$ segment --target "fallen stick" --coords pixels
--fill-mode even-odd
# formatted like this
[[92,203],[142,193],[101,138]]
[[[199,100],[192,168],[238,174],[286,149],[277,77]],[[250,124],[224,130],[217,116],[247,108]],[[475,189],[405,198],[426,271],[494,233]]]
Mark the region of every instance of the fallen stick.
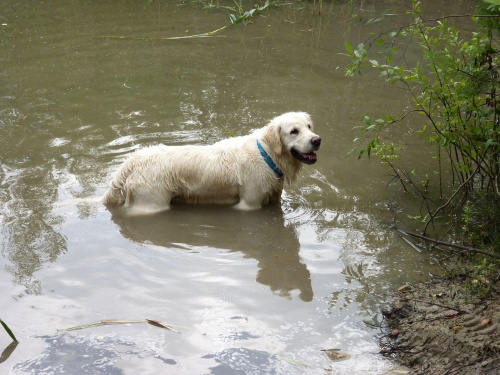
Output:
[[441,245],[475,253],[482,254],[493,258],[500,259],[500,255],[499,255],[478,249],[469,247],[463,245],[455,244],[435,239],[421,235],[409,232],[401,229],[396,229],[402,234],[418,238],[426,241],[431,242],[437,245]]
[[452,310],[456,311],[460,313],[471,314],[472,312],[465,310],[444,305],[429,301],[412,298],[404,298],[405,301],[412,301],[433,305],[451,310]]

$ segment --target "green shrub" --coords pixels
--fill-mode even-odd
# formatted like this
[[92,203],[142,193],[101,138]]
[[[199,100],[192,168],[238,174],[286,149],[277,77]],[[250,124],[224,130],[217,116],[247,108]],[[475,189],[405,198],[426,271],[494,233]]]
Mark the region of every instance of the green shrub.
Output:
[[[366,114],[363,118],[363,125],[359,127],[364,135],[355,140],[359,157],[375,155],[391,168],[406,190],[408,185],[426,200],[427,214],[423,230],[424,235],[436,217],[451,205],[462,205],[471,192],[482,192],[496,199],[500,198],[499,178],[500,170],[500,102],[497,98],[500,92],[499,50],[498,39],[493,36],[494,30],[498,28],[500,11],[499,6],[492,4],[483,5],[478,9],[479,15],[472,18],[478,26],[477,31],[465,39],[453,26],[448,26],[447,17],[430,20],[423,20],[419,2],[413,1],[413,7],[409,12],[413,17],[412,23],[397,30],[380,34],[354,48],[346,41],[346,47],[351,61],[346,74],[353,76],[365,67],[377,69],[386,81],[404,88],[413,100],[414,108],[397,119],[388,113],[384,118],[373,120]],[[412,173],[401,167],[402,146],[390,140],[391,131],[397,122],[414,113],[421,113],[425,119],[424,125],[415,132],[420,137],[427,140],[435,147],[436,171],[439,177],[442,200],[439,204],[432,203],[427,195],[429,178],[422,185],[412,182]],[[411,61],[405,58],[405,51],[410,44],[416,44],[422,53],[422,61]],[[449,165],[449,178],[444,178],[443,165]],[[405,46],[401,53],[397,46]]]

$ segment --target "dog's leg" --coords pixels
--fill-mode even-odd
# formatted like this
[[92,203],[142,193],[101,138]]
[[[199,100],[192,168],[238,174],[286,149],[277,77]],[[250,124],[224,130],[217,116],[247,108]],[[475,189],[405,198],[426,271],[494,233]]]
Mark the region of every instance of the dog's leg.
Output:
[[269,199],[269,203],[273,204],[278,203],[281,201],[282,189],[281,187],[280,189],[276,190],[274,190]]
[[262,208],[263,203],[265,196],[262,192],[262,187],[258,186],[258,184],[254,182],[248,182],[239,186],[239,194],[240,200],[238,204],[236,204],[235,208],[243,210],[253,210]]
[[170,200],[172,199],[172,195],[167,192],[155,193],[146,187],[142,185],[127,183],[126,190],[126,198],[124,206],[128,216],[146,215],[164,211],[170,208]]
[[245,200],[239,200],[241,201],[234,206],[236,209],[246,211],[251,210],[255,210],[261,208],[261,205],[252,205],[248,204]]

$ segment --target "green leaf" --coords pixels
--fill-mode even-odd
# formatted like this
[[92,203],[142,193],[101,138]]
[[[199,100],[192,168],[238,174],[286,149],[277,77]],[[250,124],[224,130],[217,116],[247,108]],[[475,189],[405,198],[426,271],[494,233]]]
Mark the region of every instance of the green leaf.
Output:
[[354,147],[346,154],[349,155],[353,153],[357,150],[357,147]]
[[498,145],[498,141],[497,143],[496,141],[492,139],[488,139],[485,145],[486,150],[487,149],[491,146],[494,145]]
[[353,49],[351,45],[348,41],[345,41],[345,46],[347,51],[351,54],[353,53]]
[[500,5],[500,0],[485,0],[485,1],[495,5]]

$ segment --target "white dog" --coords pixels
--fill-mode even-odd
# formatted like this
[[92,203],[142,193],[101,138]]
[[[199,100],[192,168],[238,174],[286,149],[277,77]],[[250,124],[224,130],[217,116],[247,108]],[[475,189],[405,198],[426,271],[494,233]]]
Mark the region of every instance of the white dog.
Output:
[[234,204],[241,209],[255,209],[274,201],[279,201],[285,180],[289,183],[293,182],[301,168],[302,163],[313,164],[318,160],[315,151],[319,149],[322,139],[313,132],[313,126],[310,116],[303,112],[289,112],[275,118],[266,126],[246,136],[230,138],[211,145],[203,146],[197,145],[175,146],[158,145],[145,148],[135,152],[123,163],[114,176],[103,198],[103,203],[108,206],[123,206],[129,215],[147,214],[166,210],[174,199],[192,203],[221,203]]

